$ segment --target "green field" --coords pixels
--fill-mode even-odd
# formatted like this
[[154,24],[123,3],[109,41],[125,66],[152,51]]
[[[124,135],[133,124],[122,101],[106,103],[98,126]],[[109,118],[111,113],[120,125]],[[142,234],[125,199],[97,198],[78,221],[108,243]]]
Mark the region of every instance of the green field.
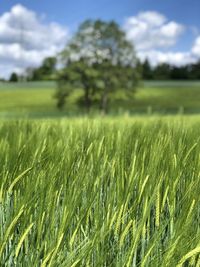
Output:
[[[187,266],[196,267],[200,266],[200,215],[199,211],[200,197],[200,116],[147,117],[135,116],[134,118],[74,119],[50,120],[36,120],[22,121],[4,120],[0,121],[0,175],[0,266],[9,267],[15,266],[20,267],[46,266],[65,267],[109,267],[176,267]],[[39,95],[38,89],[35,94]]]
[[[111,114],[120,114],[128,111],[132,114],[136,114],[159,113],[163,114],[192,113],[200,113],[200,82],[189,82],[181,81],[179,82],[146,82],[140,85],[134,99],[128,101],[124,99],[123,95],[117,94],[110,105],[111,106],[110,111]],[[74,94],[70,97],[63,112],[59,112],[56,108],[56,102],[54,98],[56,84],[53,82],[36,82],[32,83],[0,83],[0,117],[26,116],[31,117],[55,117],[67,115],[72,115],[83,114],[84,110],[79,109],[76,104],[77,98],[81,96],[82,92],[80,90],[76,90]]]
[[200,186],[200,82],[158,82],[144,82],[137,91],[134,99],[127,101],[122,94],[116,94],[110,105],[110,117],[100,117],[97,107],[91,114],[93,118],[83,118],[84,110],[76,105],[77,100],[82,94],[81,90],[76,90],[67,101],[65,110],[61,112],[56,109],[56,102],[54,98],[56,84],[52,82],[14,83],[0,83],[0,90],[0,245],[0,266],[9,267],[118,267],[200,267]]

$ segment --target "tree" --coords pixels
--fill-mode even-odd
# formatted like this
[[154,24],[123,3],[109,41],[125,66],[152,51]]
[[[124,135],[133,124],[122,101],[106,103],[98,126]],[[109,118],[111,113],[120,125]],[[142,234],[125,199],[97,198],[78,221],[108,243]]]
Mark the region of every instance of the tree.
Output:
[[56,57],[48,57],[44,59],[41,66],[37,68],[27,68],[26,70],[26,74],[27,80],[32,81],[49,80],[53,80],[55,79],[56,67],[57,61]]
[[197,63],[193,64],[188,67],[189,71],[189,77],[190,79],[199,80],[200,78],[200,59]]
[[56,68],[57,59],[54,57],[49,57],[45,58],[43,62],[41,68],[40,66],[41,72],[44,75],[49,75],[49,76],[53,74]]
[[180,66],[182,67],[173,66],[171,69],[171,73],[170,77],[171,76],[170,78],[173,80],[181,80],[188,79],[189,77],[189,73],[188,66]]
[[12,73],[11,73],[9,81],[12,82],[18,82],[19,79],[17,74],[14,72]]
[[162,63],[162,64],[157,65],[153,71],[153,76],[154,80],[168,80],[170,79],[171,71],[171,67],[170,65],[166,63]]
[[57,105],[58,109],[62,109],[65,103],[65,98],[69,96],[72,92],[72,88],[83,88],[84,92],[84,95],[80,102],[81,104],[83,103],[87,111],[89,112],[92,102],[92,96],[94,96],[94,91],[98,86],[99,73],[98,72],[94,67],[86,64],[85,63],[81,58],[79,61],[69,62],[68,63],[67,67],[61,70],[59,74],[58,85],[58,89],[56,95],[55,95],[58,100]]
[[151,66],[147,58],[143,63],[142,70],[142,76],[144,80],[152,80],[153,78],[153,71]]
[[122,90],[126,93],[131,93],[136,88],[139,76],[136,69],[136,64],[137,62],[134,50],[132,44],[126,40],[125,34],[115,22],[106,22],[99,20],[94,21],[88,20],[81,24],[77,32],[61,54],[61,58],[65,68],[61,70],[58,80],[58,88],[56,96],[59,103],[65,103],[59,99],[65,97],[66,97],[71,93],[72,89],[78,88],[82,88],[84,92],[84,103],[88,112],[94,102],[94,98],[97,101],[102,112],[107,112],[109,99],[117,90]]

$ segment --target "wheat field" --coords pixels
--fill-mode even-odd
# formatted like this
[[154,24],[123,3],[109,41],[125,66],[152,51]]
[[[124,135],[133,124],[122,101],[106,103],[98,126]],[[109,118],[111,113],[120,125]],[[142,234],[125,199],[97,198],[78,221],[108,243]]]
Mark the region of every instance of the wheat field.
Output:
[[200,121],[200,116],[170,117],[162,117],[153,117],[77,119],[45,120],[10,120],[0,121],[0,266],[9,267],[40,267],[50,266],[61,267],[106,267],[110,266],[117,267],[163,267],[200,266]]

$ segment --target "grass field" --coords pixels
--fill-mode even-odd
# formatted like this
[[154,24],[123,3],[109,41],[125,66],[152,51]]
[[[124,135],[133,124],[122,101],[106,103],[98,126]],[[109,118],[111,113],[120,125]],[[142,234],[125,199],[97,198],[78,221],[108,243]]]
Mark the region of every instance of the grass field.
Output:
[[199,210],[200,198],[200,116],[175,117],[163,117],[153,116],[149,117],[119,118],[113,119],[106,118],[102,119],[33,120],[27,121],[0,120],[0,176],[0,266],[9,267],[15,266],[20,267],[46,266],[73,267],[77,266],[90,267],[139,267],[179,267],[183,266],[200,267],[200,214]]
[[[135,114],[158,113],[166,114],[189,113],[200,113],[200,82],[183,82],[145,82],[138,90],[135,96],[135,99],[128,101],[130,102],[124,101],[122,95],[116,95],[115,99],[111,105],[111,113],[115,114],[119,114],[128,110],[131,113]],[[53,96],[55,93],[55,88],[56,86],[54,82],[36,82],[34,83],[19,83],[15,84],[9,83],[1,83],[0,86],[0,111],[0,117],[26,116],[31,117],[55,117],[72,114],[82,114],[84,110],[79,110],[75,103],[77,98],[81,95],[81,91],[77,90],[70,98],[67,102],[64,112],[59,112],[56,108],[56,102]]]

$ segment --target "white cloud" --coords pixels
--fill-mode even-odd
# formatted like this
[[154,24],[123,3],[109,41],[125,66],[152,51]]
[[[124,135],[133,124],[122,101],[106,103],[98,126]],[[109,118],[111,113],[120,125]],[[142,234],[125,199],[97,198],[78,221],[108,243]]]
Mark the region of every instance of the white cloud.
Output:
[[200,36],[197,37],[192,48],[184,52],[180,51],[176,52],[170,51],[170,48],[175,46],[180,37],[184,32],[186,28],[191,30],[195,36],[198,31],[196,27],[186,27],[174,21],[170,21],[163,15],[157,12],[153,11],[148,11],[146,12],[142,12],[135,16],[130,17],[126,19],[124,26],[125,31],[128,39],[134,44],[138,57],[143,61],[148,58],[152,66],[162,63],[168,63],[173,65],[180,66],[191,63],[195,63],[200,57]]
[[45,23],[42,18],[32,11],[17,3],[9,12],[4,13],[0,18],[0,62],[2,62],[2,65],[0,65],[0,76],[8,76],[12,70],[21,70],[27,67],[34,66],[38,66],[45,57],[53,55],[62,49],[66,43],[68,36],[68,29],[56,23]]
[[200,59],[200,37],[199,35],[196,39],[192,49],[192,53]]
[[162,63],[169,63],[169,64],[177,66],[181,66],[190,63],[194,63],[198,60],[189,52],[164,52],[157,50],[150,50],[148,51],[142,51],[138,52],[139,59],[140,58],[143,62],[147,57],[153,67],[154,66],[155,66]]
[[142,21],[148,24],[149,25],[154,26],[152,27],[163,25],[166,21],[166,17],[163,15],[157,12],[153,11],[148,11],[146,12],[141,12],[137,15],[139,16],[133,17],[136,21],[140,22],[141,21]]
[[175,45],[177,41],[180,36],[184,31],[184,26],[176,22],[172,21],[168,21],[165,16],[157,12],[151,11],[146,12],[142,12],[135,16],[126,19],[125,23],[124,28],[127,34],[127,38],[135,44],[136,50],[143,50],[159,48],[164,48],[169,47]]

